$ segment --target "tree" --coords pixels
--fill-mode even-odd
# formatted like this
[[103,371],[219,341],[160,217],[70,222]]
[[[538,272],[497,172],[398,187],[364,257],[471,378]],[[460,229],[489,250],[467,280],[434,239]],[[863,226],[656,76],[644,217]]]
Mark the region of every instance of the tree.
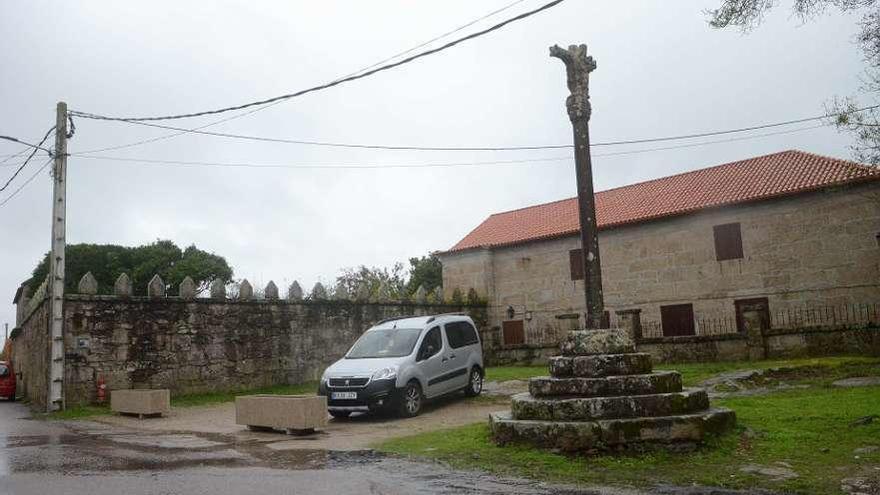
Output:
[[361,287],[365,287],[371,297],[378,295],[380,286],[384,283],[388,286],[389,294],[392,298],[399,299],[406,295],[406,283],[403,263],[396,263],[390,268],[373,267],[369,268],[363,265],[357,268],[345,268],[336,279],[337,285],[342,285],[350,295],[357,295],[361,293]]
[[[196,282],[199,292],[206,290],[216,277],[228,282],[232,279],[233,271],[222,256],[200,250],[194,244],[182,250],[170,240],[158,240],[151,244],[135,247],[112,245],[84,244],[74,244],[67,246],[65,271],[66,283],[65,292],[75,293],[80,278],[90,270],[98,282],[99,294],[111,294],[116,278],[123,272],[128,274],[131,279],[134,295],[145,295],[148,281],[158,273],[168,288],[176,287],[188,275]],[[38,284],[48,275],[49,254],[48,252],[33,271],[33,280]]]
[[409,279],[406,290],[411,295],[415,293],[419,286],[423,286],[429,293],[437,287],[442,287],[442,265],[438,257],[434,253],[427,256],[410,258],[409,262],[410,264]]
[[[880,91],[880,0],[793,0],[792,9],[794,16],[805,22],[823,13],[830,8],[835,8],[841,12],[861,12],[860,31],[855,39],[864,54],[867,65],[867,79],[861,91],[875,97]],[[858,107],[853,97],[833,97],[825,109],[830,121],[840,129],[852,133],[856,142],[851,147],[856,160],[880,166],[880,114],[876,108],[854,113]],[[747,32],[760,24],[767,12],[778,5],[778,0],[722,0],[720,8],[708,11],[711,26],[719,29],[735,27]]]

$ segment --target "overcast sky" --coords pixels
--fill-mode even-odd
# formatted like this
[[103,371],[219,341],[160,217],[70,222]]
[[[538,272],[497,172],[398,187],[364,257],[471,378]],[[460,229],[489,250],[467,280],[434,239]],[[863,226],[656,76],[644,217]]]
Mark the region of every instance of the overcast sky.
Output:
[[[599,66],[590,79],[593,110],[591,133],[594,142],[683,134],[820,115],[831,96],[855,94],[864,65],[853,39],[858,18],[833,12],[805,25],[790,17],[788,1],[751,34],[709,29],[704,12],[720,0],[622,2],[569,0],[559,6],[481,38],[397,69],[294,100],[211,128],[216,131],[295,139],[398,145],[445,146],[496,146],[569,143],[571,128],[563,106],[567,91],[562,63],[547,56],[550,44],[587,43]],[[155,115],[211,109],[273,96],[332,80],[450,30],[512,1],[469,1],[179,2],[61,2],[4,0],[0,6],[0,133],[35,141],[55,122],[55,102],[65,99],[72,109],[121,116]],[[71,157],[68,174],[68,241],[136,245],[162,238],[225,255],[238,277],[262,286],[271,279],[284,288],[296,278],[307,290],[317,281],[330,282],[342,267],[389,264],[450,247],[491,213],[574,196],[573,161],[435,169],[319,170],[181,167]],[[264,164],[419,164],[565,157],[566,150],[523,152],[412,152],[339,149],[266,143],[189,135],[96,155],[109,157]],[[826,128],[745,141],[624,156],[599,155],[657,145],[594,149],[594,173],[598,190],[791,148],[848,158],[849,137]],[[13,294],[49,246],[51,194],[49,174],[43,173],[0,211],[0,322],[14,323]],[[167,131],[126,124],[77,119],[72,153],[164,135]],[[528,0],[465,31],[471,31],[541,5],[547,0]],[[211,122],[218,117],[174,122],[191,128]],[[22,147],[0,141],[0,155],[18,152]],[[32,174],[46,159],[40,155],[16,183]],[[8,179],[14,168],[0,166],[0,179]]]

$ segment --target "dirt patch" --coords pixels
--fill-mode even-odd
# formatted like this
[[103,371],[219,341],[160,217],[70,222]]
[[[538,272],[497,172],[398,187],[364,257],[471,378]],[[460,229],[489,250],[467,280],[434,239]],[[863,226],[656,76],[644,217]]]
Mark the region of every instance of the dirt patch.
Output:
[[267,447],[274,450],[310,449],[349,451],[363,450],[388,439],[442,429],[451,428],[488,420],[489,413],[510,408],[505,402],[476,399],[451,398],[428,404],[418,417],[403,419],[390,416],[356,415],[344,420],[331,418],[327,428],[313,435],[301,437],[288,436],[282,433],[250,431],[243,426],[235,424],[235,411],[234,402],[208,406],[176,408],[166,417],[140,420],[136,418],[124,416],[113,416],[97,417],[93,421],[134,430],[164,432],[188,432],[229,435],[240,441],[255,441],[268,443]]

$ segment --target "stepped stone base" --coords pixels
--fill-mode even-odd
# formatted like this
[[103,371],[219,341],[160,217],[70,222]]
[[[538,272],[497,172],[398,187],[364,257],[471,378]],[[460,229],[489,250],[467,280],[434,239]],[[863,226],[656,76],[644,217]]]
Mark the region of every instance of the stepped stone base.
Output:
[[652,367],[652,362],[650,354],[644,353],[628,353],[626,354],[612,354],[581,356],[557,356],[549,358],[549,366],[550,374],[555,377],[580,377],[597,378],[609,376],[641,374],[651,373]]
[[568,378],[542,377],[532,378],[529,383],[529,393],[535,397],[568,396],[591,397],[607,396],[640,395],[677,392],[682,390],[682,384],[680,374],[670,371],[661,371],[648,374],[613,376],[602,378],[584,378],[580,377]]
[[496,443],[526,442],[542,447],[569,451],[602,450],[619,445],[649,443],[701,442],[706,434],[720,434],[735,426],[735,412],[725,408],[712,408],[698,413],[673,416],[621,419],[610,419],[594,421],[558,421],[514,420],[508,411],[490,414],[490,426],[492,437]]
[[634,343],[625,330],[619,329],[606,329],[602,330],[583,330],[570,332],[561,345],[561,351],[564,356],[579,356],[605,354],[613,354],[632,353],[636,351]]
[[610,397],[570,398],[537,398],[527,393],[513,395],[511,409],[513,418],[526,420],[589,421],[598,419],[648,417],[658,417],[692,413],[710,408],[707,392],[702,389],[686,389],[680,392]]

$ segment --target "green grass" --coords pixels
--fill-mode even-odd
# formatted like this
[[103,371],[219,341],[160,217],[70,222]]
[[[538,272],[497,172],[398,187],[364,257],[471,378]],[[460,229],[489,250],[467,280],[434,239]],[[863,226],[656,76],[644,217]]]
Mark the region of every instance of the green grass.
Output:
[[[872,365],[880,363],[880,358],[842,356],[836,357],[802,358],[775,360],[699,363],[657,364],[654,369],[663,370],[676,370],[680,372],[685,386],[693,386],[719,373],[737,370],[750,369],[791,368],[817,367],[836,368],[846,365],[850,366],[860,364]],[[506,366],[502,367],[488,367],[486,371],[486,381],[526,380],[535,376],[544,376],[548,374],[546,366]]]
[[[293,385],[279,385],[247,390],[189,394],[172,397],[171,402],[171,407],[187,407],[208,405],[234,401],[236,396],[258,394],[291,395],[315,395],[317,388],[317,382],[308,382],[303,384]],[[82,419],[96,416],[112,414],[108,405],[99,406],[95,405],[88,405],[69,408],[64,411],[56,412],[44,415],[47,419],[58,420],[65,420]]]
[[[849,423],[859,417],[880,413],[880,387],[849,389],[813,387],[807,389],[791,390],[767,396],[717,400],[718,404],[733,408],[738,416],[737,431],[717,438],[710,438],[704,447],[692,453],[677,454],[660,451],[644,454],[571,457],[525,446],[496,447],[489,439],[487,424],[482,423],[391,440],[377,446],[382,451],[445,461],[457,468],[476,468],[498,473],[554,482],[608,485],[650,486],[660,483],[683,485],[695,484],[731,488],[758,487],[809,494],[840,493],[840,479],[851,476],[880,463],[880,451],[854,458],[854,448],[878,443],[880,436],[880,421],[867,426],[850,427]],[[739,468],[748,464],[771,465],[775,462],[788,462],[801,477],[787,481],[771,481],[764,477],[742,473]]]
[[548,374],[547,365],[543,366],[514,366],[492,367],[487,367],[486,370],[485,380],[490,381],[497,381],[499,382],[513,380],[526,380],[535,376],[544,376]]
[[[751,369],[792,368],[827,368],[821,374],[837,380],[838,376],[832,376],[835,369],[864,365],[871,366],[880,364],[880,358],[845,356],[833,356],[835,357],[802,358],[775,360],[747,361],[700,363],[657,364],[654,369],[663,370],[675,370],[681,373],[684,386],[693,386],[717,374],[730,371]],[[875,368],[874,373],[878,373]]]

